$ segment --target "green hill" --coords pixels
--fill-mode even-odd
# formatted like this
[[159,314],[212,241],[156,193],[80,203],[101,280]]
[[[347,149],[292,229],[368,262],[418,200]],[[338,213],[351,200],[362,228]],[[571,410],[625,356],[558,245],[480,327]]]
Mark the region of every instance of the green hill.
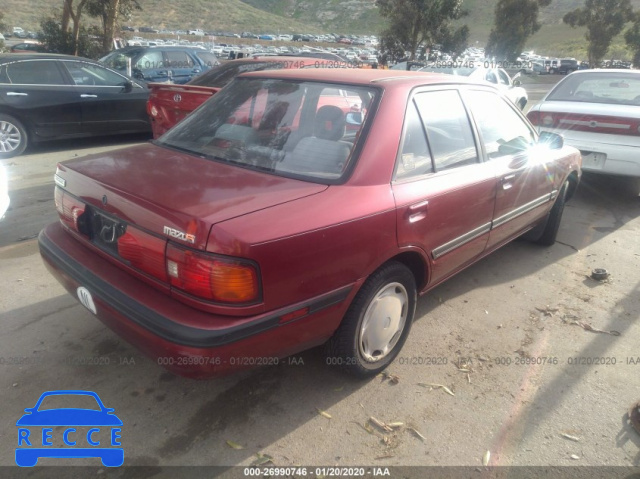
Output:
[[[201,28],[205,30],[263,33],[313,33],[328,32],[346,34],[379,34],[384,27],[384,20],[379,16],[374,0],[138,0],[144,9],[123,22],[128,25],[172,29]],[[586,50],[583,29],[572,29],[561,22],[565,13],[584,4],[582,0],[554,0],[550,6],[541,10],[540,20],[543,25],[542,29],[529,40],[527,47],[548,55],[586,57]],[[37,32],[40,18],[61,8],[63,0],[3,0],[0,8],[5,14],[5,22],[9,28],[18,26]],[[470,13],[462,22],[469,25],[471,32],[471,45],[484,46],[492,26],[496,0],[465,0],[465,7]],[[618,38],[609,56],[628,56],[622,40]],[[640,0],[632,0],[634,7],[640,10]]]

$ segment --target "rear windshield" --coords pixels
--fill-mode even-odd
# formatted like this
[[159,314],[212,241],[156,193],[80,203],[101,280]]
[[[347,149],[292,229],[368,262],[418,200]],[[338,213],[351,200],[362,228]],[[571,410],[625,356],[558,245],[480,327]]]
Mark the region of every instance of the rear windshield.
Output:
[[329,184],[340,180],[353,161],[353,153],[361,131],[371,120],[368,114],[377,100],[378,90],[373,88],[310,82],[301,82],[267,79],[238,78],[157,141],[160,144],[214,160],[284,176],[290,176]]
[[189,85],[212,87],[221,88],[223,87],[239,74],[247,72],[269,70],[283,68],[283,62],[266,62],[229,62],[214,68],[190,81]]
[[640,105],[640,75],[631,73],[590,72],[582,74],[572,74],[554,88],[550,93],[547,100],[556,101],[569,101],[634,105]]

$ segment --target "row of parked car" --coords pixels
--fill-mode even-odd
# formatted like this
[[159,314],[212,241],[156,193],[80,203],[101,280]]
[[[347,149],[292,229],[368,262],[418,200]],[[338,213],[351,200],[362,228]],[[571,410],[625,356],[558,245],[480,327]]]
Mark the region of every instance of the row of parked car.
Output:
[[[353,66],[346,62],[310,57],[263,57],[230,61],[219,66],[217,58],[206,50],[183,47],[129,47],[111,52],[99,62],[73,57],[40,54],[15,56],[0,54],[0,159],[21,154],[30,143],[57,138],[150,131],[150,125],[155,137],[159,137],[239,74],[250,71],[273,69],[345,68]],[[640,74],[634,71],[609,69],[601,71],[586,70],[573,73],[559,83],[540,104],[530,109],[529,118],[540,131],[551,131],[563,134],[568,142],[581,149],[587,161],[585,167],[594,171],[640,177],[640,162],[634,158],[638,145],[640,90],[636,83]],[[498,68],[448,68],[424,67],[423,72],[446,73],[492,83],[517,106],[523,110],[528,100],[526,91],[503,70]],[[560,102],[558,93],[569,89]]]

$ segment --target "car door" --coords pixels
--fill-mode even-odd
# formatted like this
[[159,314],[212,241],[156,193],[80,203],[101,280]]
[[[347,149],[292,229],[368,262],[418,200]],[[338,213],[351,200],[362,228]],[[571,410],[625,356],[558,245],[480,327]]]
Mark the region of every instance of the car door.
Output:
[[165,61],[162,51],[158,49],[151,48],[144,51],[143,55],[138,58],[132,65],[132,77],[149,82],[170,82],[170,70]]
[[75,85],[76,94],[81,101],[81,120],[83,133],[95,135],[124,131],[149,131],[149,122],[146,110],[146,101],[148,97],[148,89],[111,70],[99,65],[87,62],[70,60],[62,63]]
[[526,120],[517,110],[514,105],[496,92],[485,90],[468,89],[464,94],[464,98],[475,120],[487,163],[494,168],[497,185],[496,202],[488,248],[492,248],[512,239],[548,210],[552,194],[552,174],[548,165],[553,162],[550,154],[536,154],[539,150],[533,147],[537,140],[535,133]]
[[471,262],[484,251],[488,239],[495,202],[495,176],[492,168],[480,160],[471,123],[457,89],[444,89],[416,93],[407,108],[404,130],[392,186],[397,206],[397,233],[400,247],[420,247],[428,256],[431,264],[429,283],[434,284],[444,279]]
[[14,111],[17,116],[22,119],[35,134],[40,137],[55,137],[79,133],[81,126],[81,103],[72,85],[68,82],[60,68],[57,60],[49,59],[29,59],[6,63],[2,68],[0,74],[0,103],[6,107],[9,112]]
[[182,84],[186,83],[196,75],[203,71],[202,66],[193,58],[191,56],[187,51],[181,50],[165,50],[163,53],[164,57],[164,61],[170,72],[170,77],[172,82],[178,84]]

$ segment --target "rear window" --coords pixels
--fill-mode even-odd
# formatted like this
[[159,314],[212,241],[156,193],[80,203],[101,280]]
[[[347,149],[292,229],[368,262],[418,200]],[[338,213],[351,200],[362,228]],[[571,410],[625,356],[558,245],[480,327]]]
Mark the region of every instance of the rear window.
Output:
[[547,99],[551,101],[569,101],[634,105],[640,105],[640,75],[629,73],[590,72],[582,74],[573,74],[569,76],[552,90]]
[[371,87],[337,86],[332,84],[265,79],[238,78],[187,118],[159,139],[157,143],[214,160],[280,175],[327,183],[337,182],[349,170],[358,139],[362,140],[360,132],[371,121],[367,114],[376,100],[378,90]]
[[284,68],[282,62],[230,62],[214,68],[207,72],[193,79],[188,85],[212,87],[219,88],[223,87],[238,75],[246,72],[259,71]]

